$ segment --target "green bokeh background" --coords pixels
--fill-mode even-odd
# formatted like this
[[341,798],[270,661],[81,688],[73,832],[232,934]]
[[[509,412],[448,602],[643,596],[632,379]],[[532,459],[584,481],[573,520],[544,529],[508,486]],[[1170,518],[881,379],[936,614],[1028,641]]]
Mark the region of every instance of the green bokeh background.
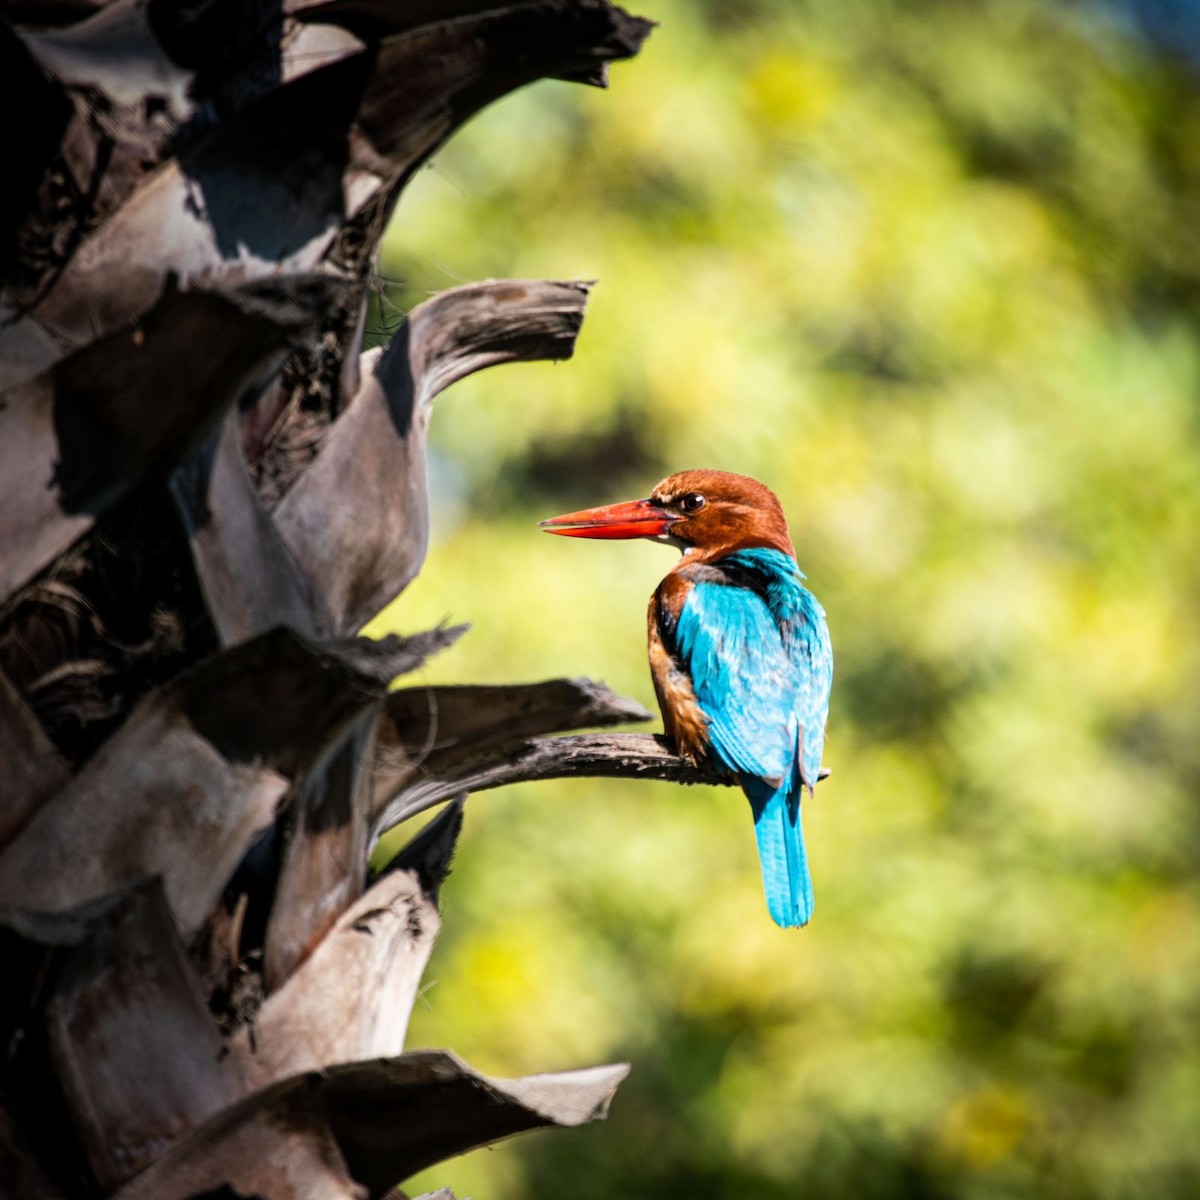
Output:
[[430,292],[489,275],[599,279],[573,362],[498,368],[439,398],[433,424],[435,538],[425,573],[371,628],[411,631],[445,618],[472,621],[472,633],[423,672],[427,681],[489,682],[589,674],[655,708],[644,656],[644,603],[674,554],[642,543],[569,542],[539,535],[535,520],[571,508],[643,495],[669,471],[703,465],[754,474],[780,493],[809,583],[828,609],[837,663],[826,760],[834,774],[805,808],[818,908],[805,932],[777,931],[763,905],[747,804],[735,791],[607,782],[549,783],[476,796],[443,901],[445,922],[409,1042],[452,1047],[481,1070],[504,1076],[626,1059],[634,1065],[605,1125],[529,1138],[443,1165],[410,1184],[496,1200],[556,1198],[1190,1197],[1200,1195],[1200,621],[1200,351],[1200,92],[1182,67],[1150,52],[1102,7],[1033,1],[776,3],[646,0],[637,9],[662,23],[638,60],[615,66],[609,93],[549,81],[506,100],[473,122],[408,189],[387,239],[378,333]]

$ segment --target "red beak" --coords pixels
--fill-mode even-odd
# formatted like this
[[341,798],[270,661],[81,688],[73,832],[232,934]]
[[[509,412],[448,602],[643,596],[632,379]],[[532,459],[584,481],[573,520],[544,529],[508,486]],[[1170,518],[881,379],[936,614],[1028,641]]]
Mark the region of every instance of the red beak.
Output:
[[569,513],[540,522],[540,528],[549,533],[565,536],[598,539],[627,539],[658,536],[666,532],[679,517],[659,507],[647,498]]

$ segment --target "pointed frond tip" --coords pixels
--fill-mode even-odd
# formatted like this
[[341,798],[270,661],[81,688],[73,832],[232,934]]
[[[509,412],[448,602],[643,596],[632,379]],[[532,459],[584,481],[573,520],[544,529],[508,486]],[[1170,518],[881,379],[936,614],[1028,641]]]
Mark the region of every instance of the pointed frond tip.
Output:
[[[430,752],[419,768],[403,754],[378,772],[371,814],[372,841],[394,826],[455,797],[517,783],[572,777],[630,778],[671,782],[686,785],[737,786],[738,777],[708,763],[695,764],[678,756],[668,739],[660,735],[625,733],[592,733],[561,736],[531,736],[473,746],[471,754]],[[824,768],[818,779],[826,778],[829,772]]]
[[391,634],[374,642],[384,656],[390,678],[394,679],[417,670],[430,658],[451,646],[470,629],[469,622],[457,625],[441,624],[432,629],[406,636]]
[[[383,1195],[394,1183],[447,1158],[533,1128],[575,1126],[604,1117],[615,1090],[630,1070],[625,1063],[513,1080],[496,1079],[478,1074],[455,1056],[441,1051],[418,1051],[394,1058],[331,1066],[322,1071],[299,1074],[259,1092],[198,1127],[118,1192],[114,1200],[161,1200],[163,1196],[192,1195],[225,1186],[247,1196],[271,1186],[270,1196],[314,1196],[313,1180],[344,1188],[359,1184],[372,1195]],[[280,1179],[303,1180],[303,1189],[277,1186]]]
[[462,829],[464,809],[467,797],[464,793],[452,799],[445,809],[399,850],[393,857],[371,874],[372,882],[396,871],[409,871],[415,873],[422,890],[435,904],[438,900],[440,887],[450,873],[457,844]]

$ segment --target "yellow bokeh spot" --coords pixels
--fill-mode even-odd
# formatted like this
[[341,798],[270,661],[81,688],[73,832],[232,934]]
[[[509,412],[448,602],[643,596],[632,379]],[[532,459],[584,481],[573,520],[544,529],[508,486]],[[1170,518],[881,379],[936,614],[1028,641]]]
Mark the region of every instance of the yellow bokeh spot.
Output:
[[769,125],[786,126],[792,130],[801,131],[817,123],[830,111],[837,100],[841,89],[834,71],[827,65],[785,50],[775,50],[764,55],[751,72],[747,81],[747,91],[753,117]]
[[976,1170],[985,1169],[1014,1156],[1033,1122],[1028,1099],[1021,1090],[991,1084],[973,1091],[956,1102],[945,1115],[938,1137],[939,1149],[951,1160]]

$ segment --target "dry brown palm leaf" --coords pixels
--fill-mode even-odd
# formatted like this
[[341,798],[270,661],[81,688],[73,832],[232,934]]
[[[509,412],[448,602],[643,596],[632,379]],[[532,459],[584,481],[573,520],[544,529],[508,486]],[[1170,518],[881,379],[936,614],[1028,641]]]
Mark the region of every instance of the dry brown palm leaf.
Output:
[[[168,470],[197,444],[245,390],[266,381],[296,344],[309,335],[340,284],[322,277],[302,276],[247,284],[225,290],[181,292],[169,287],[141,323],[89,345],[29,383],[7,390],[0,398],[0,600],[8,596],[91,527],[96,517],[154,470]],[[209,351],[181,373],[180,361],[198,341]]]
[[424,643],[349,643],[322,650],[281,629],[229,650],[144,698],[127,722],[70,784],[40,808],[0,856],[0,905],[60,912],[119,891],[145,876],[162,875],[169,903],[181,930],[191,934],[205,920],[255,835],[273,822],[277,807],[294,781],[303,779],[364,712],[381,701],[388,681],[446,639],[446,634],[425,635]]
[[252,1024],[239,1030],[231,1045],[231,1057],[246,1090],[256,1090],[300,1072],[344,1062],[396,1056],[402,1052],[410,1015],[424,969],[441,924],[437,908],[438,890],[448,870],[462,823],[461,803],[451,806],[391,862],[388,871],[343,913],[313,952],[277,992],[269,995]]
[[300,1075],[266,1089],[205,1123],[114,1195],[114,1200],[185,1200],[226,1187],[243,1196],[261,1195],[266,1200],[309,1200],[313,1197],[382,1196],[396,1183],[441,1160],[524,1131],[550,1126],[571,1127],[602,1117],[628,1067],[624,1064],[507,1080],[479,1075],[454,1056],[440,1051],[423,1051]]
[[334,426],[322,451],[273,513],[281,534],[298,561],[325,620],[336,633],[353,632],[378,613],[418,573],[427,551],[429,526],[426,474],[426,440],[433,399],[450,384],[480,369],[504,362],[570,358],[588,294],[585,284],[532,281],[494,281],[446,291],[416,308],[385,349],[370,355],[358,396]]

